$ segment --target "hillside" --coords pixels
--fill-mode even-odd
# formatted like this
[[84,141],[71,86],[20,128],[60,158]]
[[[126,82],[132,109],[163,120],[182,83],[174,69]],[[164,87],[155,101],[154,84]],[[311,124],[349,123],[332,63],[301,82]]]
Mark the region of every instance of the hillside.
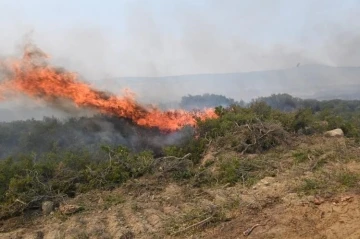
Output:
[[128,87],[138,93],[139,97],[144,96],[150,99],[160,100],[177,100],[186,94],[200,94],[211,93],[225,95],[236,100],[243,100],[248,101],[257,97],[285,92],[298,97],[305,98],[332,99],[336,98],[351,99],[360,99],[359,81],[360,75],[360,67],[334,67],[319,65],[300,65],[300,67],[285,69],[266,71],[236,73],[216,74],[206,74],[175,76],[161,77],[128,77],[112,79],[111,82],[119,88]]
[[[107,79],[93,83],[102,89],[117,93],[124,88],[128,88],[136,93],[136,98],[142,103],[146,104],[150,102],[165,108],[178,108],[182,97],[187,94],[192,95],[198,95],[211,94],[224,95],[237,101],[243,100],[248,102],[259,97],[282,93],[286,92],[294,96],[306,99],[328,100],[335,99],[351,100],[360,99],[360,67],[334,67],[319,65],[300,65],[300,67],[285,69],[266,71],[235,73],[213,74],[205,74],[159,77],[127,77]],[[56,109],[50,105],[39,104],[35,105],[24,100],[19,102],[8,102],[0,106],[1,121],[8,121],[33,118],[40,119],[44,116],[62,118],[76,115],[79,116],[90,116],[91,112]]]
[[223,181],[217,184],[196,186],[194,180],[173,181],[168,179],[165,172],[159,172],[151,177],[147,176],[136,180],[132,180],[122,186],[111,191],[93,191],[65,201],[66,205],[82,206],[82,211],[69,215],[65,215],[58,211],[46,216],[35,214],[28,214],[24,219],[18,218],[1,222],[2,238],[158,238],[247,238],[244,234],[255,225],[260,225],[251,232],[248,238],[358,238],[360,234],[358,223],[360,216],[359,209],[360,197],[357,183],[360,172],[360,163],[357,156],[360,151],[351,141],[340,139],[326,139],[322,137],[308,137],[298,141],[298,145],[264,154],[244,156],[231,152],[207,156],[207,163],[213,162],[213,166],[203,166],[196,176],[204,181],[206,174],[220,164],[220,160],[243,159],[239,162],[251,161],[243,170],[251,175],[250,179],[260,173],[254,182],[247,186],[249,179],[245,175],[245,181],[240,177],[239,183],[227,183]]
[[[155,141],[160,132],[134,127],[127,137],[135,132],[146,132],[143,144],[149,147],[136,150],[119,145],[105,144],[91,147],[91,152],[79,144],[81,151],[64,144],[34,154],[33,147],[0,161],[0,201],[0,238],[227,238],[358,238],[360,234],[359,219],[360,152],[360,126],[353,107],[345,107],[341,113],[334,114],[336,107],[314,111],[304,108],[289,112],[282,112],[272,108],[261,102],[255,102],[248,107],[234,106],[216,108],[217,118],[198,121],[196,129],[188,128],[178,144],[156,145],[157,153],[149,142]],[[67,126],[54,120],[29,122],[37,125],[39,131],[32,131],[34,142],[31,146],[37,148],[36,143],[43,145],[41,138],[44,129],[51,127],[53,132],[62,131]],[[84,121],[72,121],[72,127],[83,126],[98,128],[88,118]],[[346,134],[335,137],[326,136],[325,131],[340,127]],[[129,128],[129,122],[118,122],[118,127]],[[345,101],[340,104],[351,106],[352,102]],[[17,123],[6,123],[8,127]]]

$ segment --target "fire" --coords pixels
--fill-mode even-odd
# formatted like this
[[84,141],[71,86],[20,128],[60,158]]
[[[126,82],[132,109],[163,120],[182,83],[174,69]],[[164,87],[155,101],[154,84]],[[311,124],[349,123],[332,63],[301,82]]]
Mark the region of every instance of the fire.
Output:
[[196,118],[204,119],[217,117],[212,108],[199,112],[189,112],[182,110],[162,111],[158,109],[143,106],[137,103],[133,97],[129,95],[121,96],[112,95],[95,89],[88,84],[80,80],[76,73],[58,69],[50,65],[47,60],[49,56],[33,45],[26,45],[22,59],[9,60],[1,64],[7,73],[7,80],[0,85],[0,100],[4,98],[5,89],[16,92],[20,92],[36,99],[41,99],[50,102],[60,98],[70,100],[78,107],[88,107],[105,114],[127,118],[139,125],[149,127],[156,127],[164,131],[174,131],[178,130],[186,125],[196,126]]

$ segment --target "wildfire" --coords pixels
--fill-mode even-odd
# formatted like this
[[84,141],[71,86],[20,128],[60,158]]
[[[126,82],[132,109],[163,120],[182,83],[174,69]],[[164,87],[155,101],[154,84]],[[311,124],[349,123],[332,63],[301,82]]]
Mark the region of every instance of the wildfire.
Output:
[[112,95],[95,89],[88,84],[80,80],[76,73],[58,69],[50,65],[47,60],[48,56],[39,49],[33,45],[26,45],[22,59],[8,60],[1,64],[7,73],[7,80],[0,84],[0,100],[5,98],[4,93],[5,89],[23,93],[33,98],[40,99],[51,102],[60,98],[71,100],[77,107],[90,107],[102,113],[130,119],[135,123],[142,126],[151,127],[156,127],[164,131],[175,131],[186,125],[196,126],[196,118],[203,120],[207,118],[213,118],[217,116],[212,109],[199,112],[189,112],[182,110],[162,111],[158,109],[145,107],[137,103],[134,98],[129,95],[121,96]]

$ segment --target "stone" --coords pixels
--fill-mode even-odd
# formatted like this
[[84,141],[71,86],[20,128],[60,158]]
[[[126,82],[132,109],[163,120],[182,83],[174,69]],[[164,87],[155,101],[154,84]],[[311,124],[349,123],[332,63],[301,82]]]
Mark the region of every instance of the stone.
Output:
[[326,135],[324,136],[333,137],[343,137],[344,135],[344,133],[342,129],[338,128],[337,129],[331,130],[324,133]]
[[63,214],[68,215],[73,214],[81,210],[82,208],[79,206],[78,205],[62,204],[61,206],[60,204],[59,211]]
[[52,212],[54,207],[54,203],[50,201],[44,201],[42,204],[42,211],[44,215],[48,215]]

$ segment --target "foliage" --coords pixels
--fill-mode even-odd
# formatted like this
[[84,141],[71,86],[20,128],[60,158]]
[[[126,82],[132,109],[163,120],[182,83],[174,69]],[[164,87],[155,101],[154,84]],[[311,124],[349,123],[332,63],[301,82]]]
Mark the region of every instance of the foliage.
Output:
[[[297,120],[295,123],[294,127],[303,130],[307,127],[311,126],[316,129],[321,130],[330,130],[336,128],[341,128],[344,132],[346,136],[360,139],[360,100],[342,100],[338,99],[322,101],[307,99],[303,100],[303,99],[293,97],[287,94],[274,94],[268,97],[261,97],[254,101],[257,102],[263,102],[275,109],[292,112],[297,111]],[[326,122],[326,125],[322,124],[312,125],[318,121]]]
[[[1,196],[0,201],[2,205],[0,217],[8,216],[26,209],[34,207],[40,207],[42,201],[47,200],[57,201],[62,199],[63,197],[74,196],[79,192],[83,192],[95,188],[111,188],[126,181],[127,179],[139,177],[149,172],[153,161],[153,153],[146,151],[139,153],[132,153],[126,148],[121,146],[114,148],[107,146],[103,146],[102,150],[95,154],[90,154],[86,151],[62,151],[58,152],[54,151],[39,156],[35,155],[24,155],[16,159],[9,158],[0,162],[1,179]],[[107,157],[109,160],[102,160]]]
[[[232,184],[240,182],[248,186],[265,176],[272,176],[275,159],[263,157],[263,153],[288,145],[292,138],[302,134],[317,134],[338,127],[343,129],[346,136],[360,139],[360,108],[356,101],[320,101],[303,100],[286,95],[274,95],[268,98],[261,98],[246,107],[229,100],[230,107],[219,106],[214,109],[219,118],[198,121],[196,129],[186,129],[178,133],[185,136],[174,144],[160,142],[166,136],[159,136],[159,132],[155,129],[136,128],[124,119],[106,118],[98,116],[87,118],[70,119],[63,121],[53,118],[45,118],[41,121],[31,120],[0,123],[0,167],[0,218],[20,213],[28,208],[39,208],[44,200],[50,200],[58,203],[65,197],[73,197],[79,193],[97,188],[111,189],[131,179],[149,175],[160,175],[170,180],[189,180],[194,186],[218,182]],[[213,161],[204,165],[200,164],[204,156],[210,149],[218,152],[229,151],[234,152],[237,156],[221,157],[218,162]],[[358,182],[358,176],[345,171],[337,174],[335,181],[346,187],[353,187]],[[310,194],[321,190],[323,183],[309,179],[304,181],[301,190]],[[309,151],[297,151],[292,154],[297,165],[310,160]],[[326,160],[319,159],[318,166]],[[256,154],[252,158],[249,154]],[[213,172],[212,167],[218,169]]]
[[267,159],[262,157],[258,157],[250,159],[245,157],[246,158],[237,158],[231,157],[233,158],[224,158],[221,162],[219,166],[219,171],[218,178],[221,182],[233,184],[240,181],[243,185],[250,186],[260,179],[266,176],[273,176],[273,164],[272,166],[273,161],[271,159]]

